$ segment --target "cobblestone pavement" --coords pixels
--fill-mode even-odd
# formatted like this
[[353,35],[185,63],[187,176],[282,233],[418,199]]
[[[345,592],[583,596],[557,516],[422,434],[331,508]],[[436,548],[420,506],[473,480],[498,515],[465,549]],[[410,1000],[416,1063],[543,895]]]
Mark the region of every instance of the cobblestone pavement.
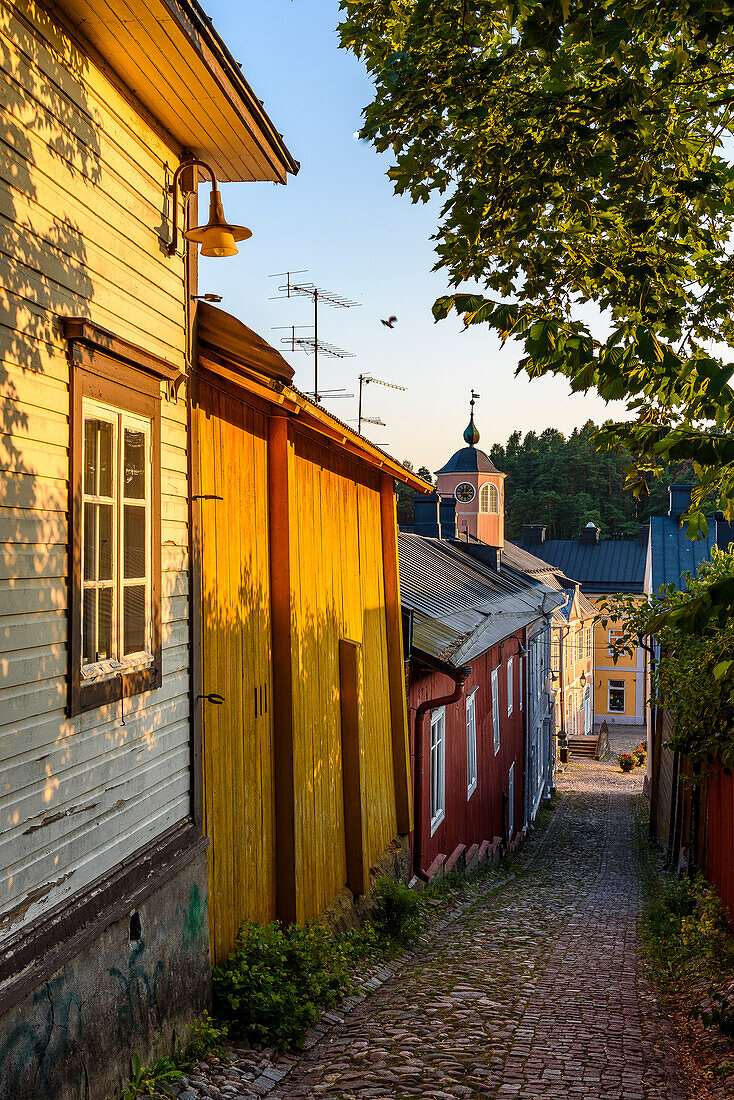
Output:
[[627,1100],[678,1100],[686,1095],[679,1081],[673,1040],[636,955],[636,919],[640,898],[640,863],[645,849],[633,839],[642,783],[640,771],[623,777],[616,764],[616,753],[625,746],[616,735],[613,762],[571,764],[559,779],[563,797],[548,832],[529,841],[500,889],[479,888],[470,906],[378,990],[295,1062],[288,1075],[269,1092],[270,1100],[318,1096],[328,1100],[442,1100],[485,1097],[577,1098]]

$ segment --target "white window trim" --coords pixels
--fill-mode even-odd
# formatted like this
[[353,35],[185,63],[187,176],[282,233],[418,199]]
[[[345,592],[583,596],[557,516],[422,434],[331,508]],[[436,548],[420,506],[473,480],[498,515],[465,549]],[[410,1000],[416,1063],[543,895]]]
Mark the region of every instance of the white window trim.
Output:
[[514,709],[514,656],[509,656],[507,663],[507,716],[510,717]]
[[500,749],[500,718],[499,695],[499,666],[492,670],[491,675],[492,711],[494,751],[495,757]]
[[[467,697],[466,703],[467,747],[467,802],[477,788],[478,782],[477,740],[476,731],[476,696],[478,688],[474,689]],[[471,770],[470,765],[473,760],[473,778],[470,774]],[[471,716],[471,728],[470,725],[470,714]]]
[[[431,813],[430,832],[432,837],[445,817],[445,745],[446,737],[445,714],[445,706],[431,712],[430,728],[431,732],[430,743],[430,760],[429,779],[430,783],[429,804]],[[440,766],[437,777],[434,773],[434,727],[441,725],[441,737],[438,755]],[[436,799],[436,808],[434,813],[434,778],[437,778]]]
[[[85,492],[82,473],[82,513],[80,529],[82,571],[81,576],[81,631],[84,638],[84,592],[91,588],[112,587],[112,634],[114,653],[106,659],[81,665],[81,677],[84,682],[96,681],[139,668],[149,667],[155,659],[152,650],[152,453],[152,424],[151,419],[128,411],[123,408],[97,401],[85,396],[82,400],[82,448],[84,448],[85,432],[84,425],[89,416],[102,420],[113,425],[113,494],[111,498],[99,498]],[[124,511],[126,500],[122,483],[124,432],[128,426],[144,434],[147,460],[145,494],[142,505],[128,498],[127,503],[144,508],[147,570],[145,578],[145,649],[123,656],[123,596],[126,587],[140,585],[141,578],[124,579],[122,562],[124,551]],[[111,585],[84,580],[84,502],[98,500],[112,505],[114,538]]]

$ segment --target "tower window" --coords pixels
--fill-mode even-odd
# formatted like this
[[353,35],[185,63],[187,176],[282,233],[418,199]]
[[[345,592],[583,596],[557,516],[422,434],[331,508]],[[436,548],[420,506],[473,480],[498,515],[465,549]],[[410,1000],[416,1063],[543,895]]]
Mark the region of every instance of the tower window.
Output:
[[499,512],[499,493],[497,487],[493,484],[489,483],[485,483],[480,490],[479,508],[480,512],[498,514]]

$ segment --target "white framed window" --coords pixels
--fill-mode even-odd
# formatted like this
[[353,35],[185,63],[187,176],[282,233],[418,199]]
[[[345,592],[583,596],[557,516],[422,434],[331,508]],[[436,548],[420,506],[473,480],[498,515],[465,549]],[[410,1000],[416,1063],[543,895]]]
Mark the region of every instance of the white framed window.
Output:
[[514,657],[510,656],[508,660],[507,665],[507,712],[508,718],[513,712],[513,707],[514,703],[513,696],[514,670]]
[[492,713],[493,731],[494,751],[495,755],[499,752],[500,746],[500,718],[499,695],[499,668],[494,668],[491,673]]
[[592,652],[593,624],[588,624],[586,628],[586,659],[591,658]]
[[445,817],[445,708],[441,707],[431,713],[430,746],[430,796],[431,836]]
[[153,662],[152,603],[151,419],[86,398],[82,399],[83,439],[81,562],[81,679],[96,679]]
[[477,688],[467,696],[466,705],[467,762],[467,801],[477,788],[477,749],[476,726],[476,708],[475,704]]
[[607,634],[607,649],[609,657],[613,655],[613,645],[621,641],[624,636],[624,630],[621,628],[609,628]]
[[518,688],[519,692],[519,710],[522,711],[524,698],[523,683],[525,676],[525,661],[521,656],[519,659],[519,684]]
[[479,511],[485,513],[499,514],[499,492],[496,486],[490,483],[486,483],[480,488],[479,503]]
[[515,799],[514,786],[514,779],[515,763],[513,762],[509,769],[508,780],[508,838],[511,842],[514,832],[514,803]]
[[576,660],[580,662],[583,658],[584,652],[584,630],[583,626],[580,626],[577,632],[576,639]]
[[610,680],[608,682],[608,713],[625,713],[625,680]]

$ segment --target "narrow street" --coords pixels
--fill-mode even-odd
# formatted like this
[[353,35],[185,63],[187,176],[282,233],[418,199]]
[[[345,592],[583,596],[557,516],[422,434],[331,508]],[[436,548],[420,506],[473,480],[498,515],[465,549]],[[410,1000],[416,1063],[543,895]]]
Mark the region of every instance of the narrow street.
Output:
[[466,913],[440,932],[430,951],[422,951],[308,1052],[270,1095],[274,1099],[317,1096],[335,1100],[388,1100],[393,1097],[444,1100],[465,1097],[579,1098],[621,1100],[675,1100],[686,1095],[678,1082],[673,1042],[636,954],[636,920],[641,897],[642,830],[637,817],[641,807],[642,774],[621,775],[615,753],[608,763],[575,763],[559,778],[560,804],[547,831],[525,844],[506,883],[499,890],[479,893]]

